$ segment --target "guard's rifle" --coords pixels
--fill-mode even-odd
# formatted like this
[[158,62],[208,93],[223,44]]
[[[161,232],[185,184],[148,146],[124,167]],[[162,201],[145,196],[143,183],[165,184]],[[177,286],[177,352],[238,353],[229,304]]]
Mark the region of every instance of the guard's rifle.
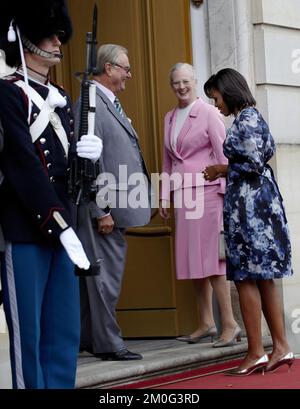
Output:
[[[75,74],[78,76],[82,75],[81,86],[81,102],[80,109],[79,136],[90,134],[94,134],[95,120],[95,103],[96,87],[90,80],[90,76],[94,74],[96,70],[96,48],[97,42],[96,38],[97,26],[97,7],[95,4],[93,16],[93,32],[86,32],[86,45],[87,49],[86,58],[86,70],[82,73]],[[94,163],[88,159],[81,158],[75,155],[72,160],[71,168],[70,170],[71,174],[69,186],[69,191],[72,196],[73,201],[78,205],[82,202],[89,201],[93,192],[95,191],[95,179],[97,178],[99,171],[99,166],[98,162]]]
[[[76,267],[75,274],[81,276],[99,275],[100,271],[100,266],[101,258],[98,253],[93,230],[89,207],[90,201],[95,200],[96,192],[96,179],[100,171],[99,161],[95,163],[88,159],[81,158],[76,155],[74,155],[71,161],[69,184],[69,193],[77,206],[77,233],[90,262],[90,266],[89,270],[80,269]],[[97,18],[97,5],[94,6],[92,32],[86,32],[87,62],[85,72],[76,75],[82,75],[81,86],[81,100],[80,109],[79,136],[95,133],[96,88],[96,87],[91,81],[89,77],[96,73]]]

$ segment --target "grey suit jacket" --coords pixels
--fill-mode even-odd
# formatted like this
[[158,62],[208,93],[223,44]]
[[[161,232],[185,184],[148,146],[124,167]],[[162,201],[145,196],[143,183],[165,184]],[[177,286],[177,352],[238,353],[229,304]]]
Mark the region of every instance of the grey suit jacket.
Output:
[[[98,184],[97,207],[93,202],[90,206],[92,217],[102,217],[109,209],[114,221],[116,227],[122,228],[145,225],[150,221],[151,213],[151,208],[150,204],[151,192],[150,179],[143,159],[136,132],[125,115],[121,116],[110,101],[98,87],[96,90],[96,111],[95,134],[101,138],[103,142],[103,152],[100,159],[101,167],[101,172],[98,178]],[[76,129],[78,129],[79,113],[79,100],[75,107],[75,113]]]

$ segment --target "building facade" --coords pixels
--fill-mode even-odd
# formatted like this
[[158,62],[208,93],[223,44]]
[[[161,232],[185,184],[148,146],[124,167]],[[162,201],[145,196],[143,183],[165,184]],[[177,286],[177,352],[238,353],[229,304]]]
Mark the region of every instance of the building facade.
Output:
[[[222,68],[229,67],[237,69],[246,77],[255,96],[258,108],[268,122],[277,146],[277,153],[272,163],[285,204],[290,229],[292,244],[294,277],[279,281],[283,302],[285,323],[289,341],[293,351],[300,353],[300,255],[298,250],[300,243],[300,193],[298,176],[300,169],[300,2],[296,0],[209,0],[203,2],[197,10],[192,4],[192,30],[199,32],[199,28],[205,21],[207,46],[206,56],[212,74]],[[193,38],[194,64],[201,64],[201,57],[197,48],[197,38]]]

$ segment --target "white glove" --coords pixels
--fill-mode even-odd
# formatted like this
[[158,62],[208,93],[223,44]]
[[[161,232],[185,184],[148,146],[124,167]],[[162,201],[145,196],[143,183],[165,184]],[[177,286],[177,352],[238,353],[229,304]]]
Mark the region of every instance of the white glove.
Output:
[[77,154],[80,157],[92,160],[94,162],[95,162],[100,158],[103,148],[103,144],[101,139],[95,135],[89,134],[91,135],[83,135],[79,141],[78,141],[76,146]]
[[70,226],[69,228],[65,230],[61,233],[59,237],[61,242],[67,253],[72,262],[80,268],[83,269],[88,270],[90,263],[87,257],[80,241],[75,232]]

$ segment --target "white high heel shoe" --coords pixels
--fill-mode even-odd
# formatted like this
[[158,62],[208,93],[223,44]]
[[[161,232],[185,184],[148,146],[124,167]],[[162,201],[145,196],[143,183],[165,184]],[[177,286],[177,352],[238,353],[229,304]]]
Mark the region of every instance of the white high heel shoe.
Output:
[[215,342],[213,345],[214,348],[218,348],[231,346],[236,344],[236,342],[241,342],[241,335],[242,331],[240,327],[238,326],[236,326],[234,330],[233,335],[231,339],[227,341],[221,339]]
[[295,360],[295,356],[294,356],[293,352],[289,352],[284,356],[277,360],[277,361],[266,367],[266,372],[274,372],[281,366],[286,364],[289,368],[289,372],[290,370],[290,369]]
[[267,353],[254,362],[253,363],[250,367],[243,369],[235,368],[226,372],[225,371],[225,375],[230,376],[245,376],[249,375],[254,372],[261,371],[263,375],[267,365],[269,361]]
[[178,337],[176,340],[189,343],[190,344],[194,344],[200,342],[200,340],[201,340],[207,337],[211,337],[211,342],[213,342],[214,337],[218,336],[217,335],[217,331],[216,327],[210,327],[204,332],[198,336],[194,337],[191,337],[190,335]]

